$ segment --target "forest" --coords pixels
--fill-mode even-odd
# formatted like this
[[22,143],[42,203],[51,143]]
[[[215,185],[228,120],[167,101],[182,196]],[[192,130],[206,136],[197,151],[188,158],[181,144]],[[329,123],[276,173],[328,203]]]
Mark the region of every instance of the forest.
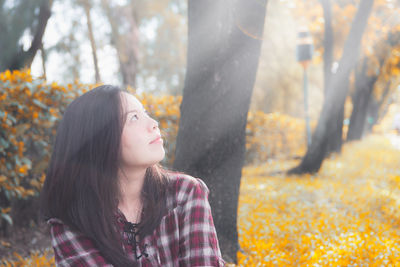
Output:
[[161,165],[201,178],[210,189],[209,200],[222,255],[228,266],[397,266],[400,261],[400,33],[400,0],[202,0],[34,0],[0,0],[0,210],[0,266],[56,266],[48,228],[38,214],[40,193],[44,182],[58,125],[68,105],[76,98],[101,84],[114,84],[134,94],[159,124],[166,153]]

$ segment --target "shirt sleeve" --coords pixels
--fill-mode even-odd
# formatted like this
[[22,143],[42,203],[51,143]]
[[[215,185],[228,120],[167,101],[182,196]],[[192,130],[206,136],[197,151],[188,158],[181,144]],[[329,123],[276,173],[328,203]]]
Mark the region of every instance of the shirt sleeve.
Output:
[[51,219],[47,222],[50,226],[52,245],[54,250],[56,266],[64,267],[75,266],[73,267],[105,266],[109,267],[113,265],[106,262],[98,249],[96,249],[92,241],[84,235],[72,230],[58,219]]
[[208,195],[209,191],[205,183],[196,177],[195,181],[186,186],[187,197],[181,206],[180,221],[180,228],[179,249],[180,251],[179,266],[217,266],[215,267],[225,266],[225,261],[222,259],[215,228],[213,221],[211,210],[208,200]]

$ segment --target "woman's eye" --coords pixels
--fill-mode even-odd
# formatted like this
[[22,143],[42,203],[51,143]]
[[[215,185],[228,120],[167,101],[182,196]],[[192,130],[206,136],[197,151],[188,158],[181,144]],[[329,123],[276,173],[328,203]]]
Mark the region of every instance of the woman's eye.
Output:
[[137,114],[134,114],[131,118],[130,120],[132,121],[135,117],[137,121],[139,118]]

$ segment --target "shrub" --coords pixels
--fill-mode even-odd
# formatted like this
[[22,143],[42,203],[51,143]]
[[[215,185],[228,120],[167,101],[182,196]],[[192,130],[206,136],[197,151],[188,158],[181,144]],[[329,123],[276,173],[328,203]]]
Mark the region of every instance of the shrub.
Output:
[[66,106],[77,96],[88,90],[91,87],[78,84],[70,84],[64,87],[54,83],[47,85],[43,79],[33,79],[29,70],[17,71],[0,73],[0,173],[0,212],[2,219],[11,224],[12,220],[10,213],[12,204],[19,199],[26,199],[33,196],[37,196],[45,177],[44,172],[49,160],[52,140],[55,134],[57,123]]
[[10,259],[8,260],[4,259],[0,261],[1,266],[6,267],[27,266],[43,267],[48,266],[55,266],[55,260],[52,249],[48,249],[50,250],[45,250],[43,253],[35,251],[31,252],[29,256],[27,257],[23,257],[17,253],[13,253],[14,259]]
[[301,155],[305,152],[306,146],[305,125],[304,120],[291,117],[283,114],[275,113],[269,113],[267,114],[260,111],[250,112],[249,111],[246,129],[246,164],[258,163],[267,161],[269,159],[286,157],[296,155]]

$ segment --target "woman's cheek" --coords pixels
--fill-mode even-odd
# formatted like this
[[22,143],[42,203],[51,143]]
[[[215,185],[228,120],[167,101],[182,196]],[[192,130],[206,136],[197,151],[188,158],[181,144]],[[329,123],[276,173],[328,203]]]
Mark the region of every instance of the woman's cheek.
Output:
[[125,163],[130,165],[131,164],[135,163],[138,159],[138,154],[137,156],[138,149],[132,142],[127,140],[127,141],[124,142],[123,151],[123,159]]
[[138,133],[132,130],[129,130],[124,133],[122,143],[124,144],[123,145],[129,154],[133,154],[136,151],[142,150],[144,148],[143,147],[147,141],[142,138],[140,138],[142,137],[136,134]]

